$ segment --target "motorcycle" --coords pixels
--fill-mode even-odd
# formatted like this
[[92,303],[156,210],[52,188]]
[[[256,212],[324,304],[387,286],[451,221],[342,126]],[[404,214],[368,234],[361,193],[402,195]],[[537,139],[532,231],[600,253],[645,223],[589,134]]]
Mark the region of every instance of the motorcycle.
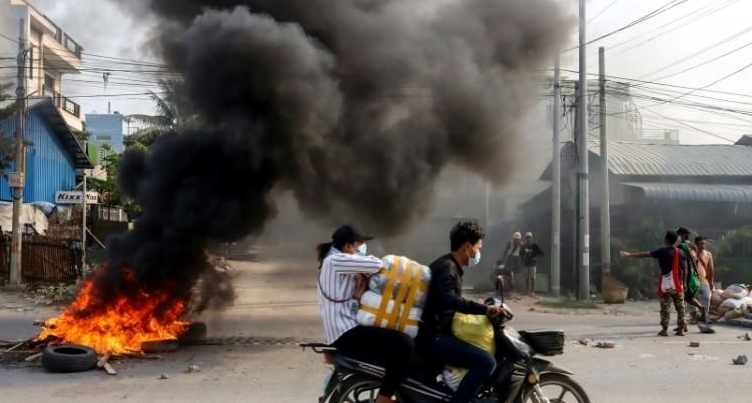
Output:
[[[500,299],[489,298],[484,303],[500,305],[511,314],[490,320],[494,326],[498,367],[471,403],[504,402],[523,403],[591,403],[584,389],[572,377],[573,373],[554,364],[541,356],[553,356],[563,354],[564,332],[556,330],[517,331],[507,324],[513,317],[510,308],[503,302],[503,292]],[[299,345],[325,355],[325,361],[333,366],[333,370],[325,380],[323,394],[318,398],[318,403],[374,403],[377,397],[384,369],[375,357],[358,357],[341,354],[334,347],[319,343],[306,343]],[[396,393],[397,401],[403,403],[436,403],[449,401],[453,392],[437,375],[434,379],[435,370],[421,358],[417,356],[407,380],[403,382]]]

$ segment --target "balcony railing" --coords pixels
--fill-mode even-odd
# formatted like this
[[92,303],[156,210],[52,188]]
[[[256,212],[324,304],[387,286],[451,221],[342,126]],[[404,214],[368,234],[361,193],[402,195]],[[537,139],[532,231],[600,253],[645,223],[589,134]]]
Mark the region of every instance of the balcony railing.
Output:
[[44,17],[50,25],[51,24],[55,28],[53,33],[53,37],[58,43],[62,44],[65,48],[71,52],[79,59],[81,59],[82,51],[82,47],[76,42],[66,33],[51,20],[45,15]]
[[80,105],[65,97],[60,93],[48,88],[45,86],[43,86],[43,92],[44,96],[52,97],[53,102],[59,109],[64,111],[80,119]]

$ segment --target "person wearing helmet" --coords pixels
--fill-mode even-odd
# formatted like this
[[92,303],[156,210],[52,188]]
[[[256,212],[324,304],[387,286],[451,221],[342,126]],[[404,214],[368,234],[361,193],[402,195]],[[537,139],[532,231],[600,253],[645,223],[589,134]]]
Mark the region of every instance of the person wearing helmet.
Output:
[[[522,237],[520,232],[514,232],[511,238],[507,243],[501,258],[497,264],[503,264],[504,267],[499,274],[506,276],[510,283],[509,286],[510,290],[514,290],[515,285],[514,278],[515,273],[519,271],[520,263],[520,255],[521,239]],[[497,288],[501,287],[501,284],[497,284]]]
[[525,235],[525,239],[523,244],[520,248],[520,254],[523,267],[526,273],[526,291],[529,296],[535,296],[535,286],[538,258],[545,255],[542,249],[537,244],[533,242],[533,236],[532,232],[527,232]]

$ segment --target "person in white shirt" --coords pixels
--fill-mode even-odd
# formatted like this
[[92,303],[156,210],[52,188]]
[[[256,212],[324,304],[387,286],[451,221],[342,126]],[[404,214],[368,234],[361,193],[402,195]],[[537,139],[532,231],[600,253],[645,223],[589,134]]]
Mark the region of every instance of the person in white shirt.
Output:
[[390,329],[359,325],[356,318],[359,305],[358,299],[367,285],[367,276],[377,273],[383,266],[381,259],[367,255],[366,242],[374,237],[365,235],[352,225],[343,225],[333,233],[331,242],[324,243],[317,246],[319,268],[318,299],[323,321],[326,342],[345,354],[364,354],[383,359],[385,366],[385,376],[381,385],[376,403],[392,403],[392,397],[400,383],[405,380],[414,349],[413,339],[405,333]]

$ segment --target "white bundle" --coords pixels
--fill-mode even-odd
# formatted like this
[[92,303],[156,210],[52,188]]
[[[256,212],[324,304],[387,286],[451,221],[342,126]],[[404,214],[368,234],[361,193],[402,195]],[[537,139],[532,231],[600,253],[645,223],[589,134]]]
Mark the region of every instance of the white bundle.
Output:
[[[359,324],[366,326],[373,326],[385,328],[391,328],[402,331],[412,337],[416,337],[418,332],[418,324],[422,314],[422,310],[418,308],[412,308],[404,321],[404,327],[400,329],[400,319],[404,317],[405,304],[398,304],[396,315],[395,312],[395,304],[394,300],[389,300],[382,316],[380,320],[376,324],[376,317],[382,301],[382,296],[371,291],[366,291],[360,299],[360,308],[357,313],[357,320]],[[389,326],[389,322],[393,317],[397,319],[393,326]]]
[[430,281],[430,268],[404,257],[390,255],[383,258],[384,268],[369,279],[369,290],[360,298],[360,308],[357,314],[357,320],[361,325],[374,326],[399,330],[413,337],[417,336],[419,322],[422,315],[422,307],[424,306]]
[[[420,277],[420,282],[424,289],[417,290],[413,305],[420,308],[424,307],[427,297],[427,291],[431,278],[431,273],[429,268],[407,258],[389,255],[382,258],[383,266],[389,270],[383,270],[371,276],[369,282],[369,289],[378,294],[383,295],[388,282],[391,270],[397,270],[398,275],[403,275],[406,269],[412,267],[413,273],[417,272]],[[399,278],[395,280],[389,296],[390,299],[396,299],[399,295],[403,283]],[[408,292],[403,295],[407,296]]]
[[447,385],[452,391],[456,391],[460,383],[466,374],[467,374],[468,370],[463,368],[458,368],[450,366],[446,366],[442,372],[441,376],[443,383]]

